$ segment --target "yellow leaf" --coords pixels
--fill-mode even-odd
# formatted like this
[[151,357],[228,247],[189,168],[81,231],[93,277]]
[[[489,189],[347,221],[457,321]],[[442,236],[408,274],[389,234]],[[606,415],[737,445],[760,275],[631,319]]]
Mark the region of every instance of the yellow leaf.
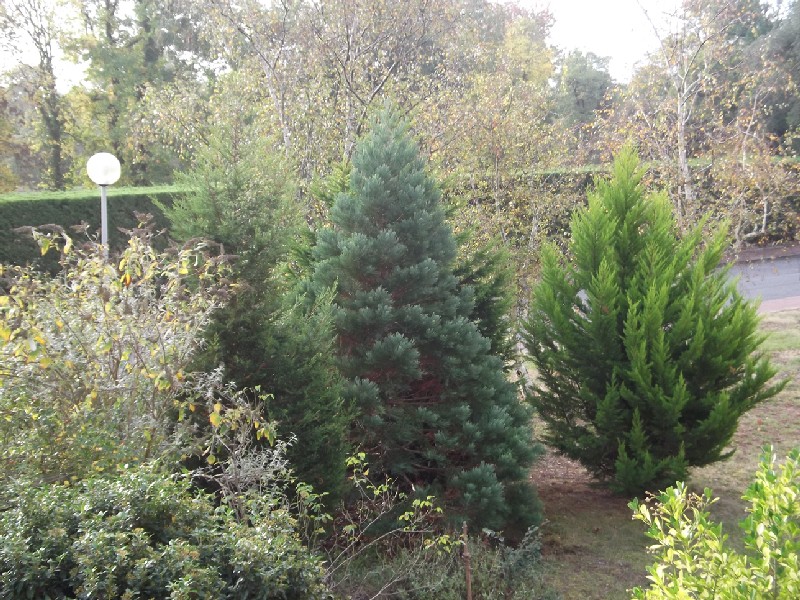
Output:
[[211,456],[210,454],[207,460],[208,464],[213,465],[217,462],[216,457],[212,454]]
[[219,413],[218,412],[214,412],[210,414],[209,419],[211,423],[214,427],[218,427],[220,425],[221,421],[221,417]]
[[196,408],[195,404],[191,403],[189,404],[189,408],[191,412],[195,412]]
[[49,357],[45,356],[43,356],[39,361],[41,368],[45,369],[49,367],[52,363],[52,361]]
[[221,403],[218,402],[214,404],[214,411],[218,413],[221,412],[222,408],[222,407]]

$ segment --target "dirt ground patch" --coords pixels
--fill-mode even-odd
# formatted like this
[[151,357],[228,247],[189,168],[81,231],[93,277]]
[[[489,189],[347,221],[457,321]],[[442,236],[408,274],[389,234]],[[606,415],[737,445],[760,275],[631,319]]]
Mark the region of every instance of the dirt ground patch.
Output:
[[598,600],[627,597],[626,590],[637,585],[646,585],[645,568],[648,561],[645,551],[647,540],[642,527],[631,519],[631,512],[627,505],[628,499],[615,495],[595,483],[589,473],[576,462],[548,450],[530,476],[544,505],[546,522],[542,528],[542,551],[547,584],[557,590],[565,600],[576,599]]

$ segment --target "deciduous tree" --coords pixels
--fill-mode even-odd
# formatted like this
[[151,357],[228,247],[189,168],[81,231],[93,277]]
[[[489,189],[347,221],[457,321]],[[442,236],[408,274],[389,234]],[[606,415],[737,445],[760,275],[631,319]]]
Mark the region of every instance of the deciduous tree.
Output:
[[63,99],[56,86],[56,70],[58,25],[57,5],[43,0],[4,0],[0,5],[0,29],[4,47],[20,57],[29,46],[35,50],[36,62],[31,71],[35,81],[33,99],[39,114],[41,126],[42,143],[48,154],[46,177],[47,186],[52,189],[60,190],[65,188],[67,167],[64,154],[66,120]]

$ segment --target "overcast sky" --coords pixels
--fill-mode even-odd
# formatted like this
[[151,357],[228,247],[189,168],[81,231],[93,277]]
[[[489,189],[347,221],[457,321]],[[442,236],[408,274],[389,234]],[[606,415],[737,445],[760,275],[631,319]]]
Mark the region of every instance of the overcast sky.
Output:
[[629,82],[635,63],[642,61],[646,54],[658,48],[658,39],[645,13],[663,30],[666,14],[674,10],[678,0],[519,0],[519,5],[535,9],[548,8],[555,20],[550,39],[551,44],[567,50],[575,49],[610,58],[610,72],[616,81]]

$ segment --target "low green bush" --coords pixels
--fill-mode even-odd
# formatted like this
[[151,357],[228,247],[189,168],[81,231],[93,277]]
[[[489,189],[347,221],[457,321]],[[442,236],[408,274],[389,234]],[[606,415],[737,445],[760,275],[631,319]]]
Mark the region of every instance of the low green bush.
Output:
[[649,549],[657,555],[657,560],[649,569],[650,589],[633,589],[634,598],[648,600],[695,598],[702,599],[724,598],[733,600],[800,599],[800,450],[793,450],[783,465],[776,465],[776,457],[771,451],[765,453],[754,481],[742,497],[750,503],[748,517],[740,523],[744,533],[744,552],[738,552],[729,542],[720,525],[710,520],[708,508],[715,500],[707,488],[702,495],[691,494],[682,482],[669,488],[649,502],[641,504],[634,500],[630,505],[634,512],[634,518],[649,526],[648,536],[657,542]]
[[461,600],[467,597],[465,547],[469,552],[472,597],[487,600],[546,600],[558,598],[557,593],[545,585],[540,560],[540,548],[537,530],[532,528],[517,547],[507,546],[503,539],[487,532],[479,536],[470,536],[465,546],[456,543],[450,550],[407,548],[393,555],[371,556],[353,567],[353,580],[360,582],[357,588],[347,590],[350,597],[374,597],[381,593],[388,597],[404,600]]
[[167,476],[144,468],[122,472],[116,477],[93,478],[72,486],[17,487],[6,490],[0,520],[0,598],[124,598],[314,599],[326,597],[320,561],[302,545],[295,531],[295,522],[286,510],[263,506],[250,510],[247,524],[238,520],[232,510],[223,506],[215,508],[211,496],[193,492],[187,479]]
[[[91,236],[100,229],[100,195],[97,189],[63,192],[15,193],[0,195],[0,262],[19,265],[32,264],[53,267],[50,262],[42,262],[39,249],[30,236],[16,231],[17,228],[56,224],[67,230],[86,222],[88,231]],[[113,188],[108,189],[109,244],[112,250],[124,248],[128,239],[118,228],[134,229],[138,223],[135,213],[146,213],[151,214],[158,229],[167,228],[169,223],[156,203],[171,205],[176,195],[183,193],[180,187],[169,187]]]

